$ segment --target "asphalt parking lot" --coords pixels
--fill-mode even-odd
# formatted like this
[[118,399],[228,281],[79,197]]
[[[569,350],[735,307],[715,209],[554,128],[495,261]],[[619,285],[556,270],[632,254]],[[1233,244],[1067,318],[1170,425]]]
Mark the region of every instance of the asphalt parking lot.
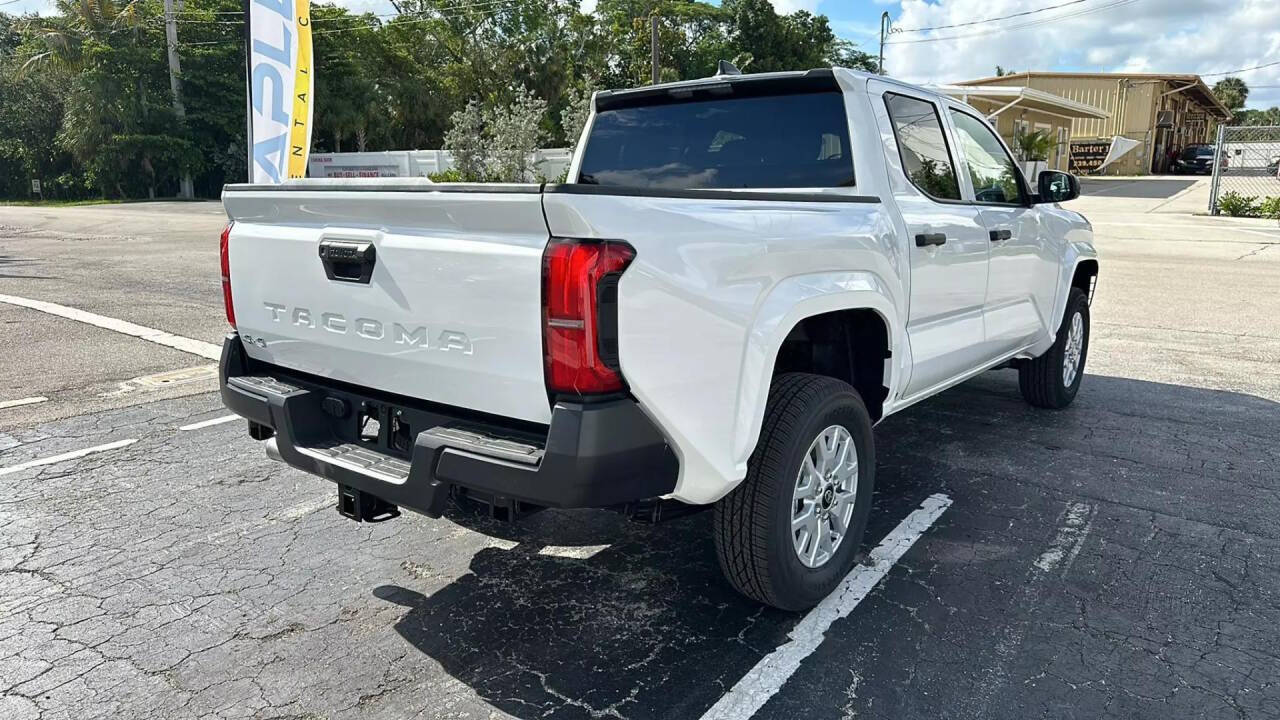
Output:
[[[240,423],[225,421],[206,352],[225,332],[216,264],[219,205],[162,203],[74,208],[0,208],[0,718],[672,718],[741,717],[774,718],[1271,718],[1280,712],[1280,225],[1200,216],[1202,183],[1182,179],[1088,181],[1076,206],[1093,220],[1102,260],[1086,379],[1075,405],[1063,412],[1038,411],[1022,403],[1013,371],[991,372],[888,419],[876,428],[880,480],[866,547],[880,549],[921,506],[938,509],[869,592],[836,600],[807,615],[765,610],[736,595],[719,577],[706,513],[651,527],[604,512],[543,511],[516,525],[497,525],[456,508],[437,521],[414,515],[374,526],[351,523],[335,513],[333,485],[268,460]],[[180,349],[128,332],[124,322],[192,341]]]

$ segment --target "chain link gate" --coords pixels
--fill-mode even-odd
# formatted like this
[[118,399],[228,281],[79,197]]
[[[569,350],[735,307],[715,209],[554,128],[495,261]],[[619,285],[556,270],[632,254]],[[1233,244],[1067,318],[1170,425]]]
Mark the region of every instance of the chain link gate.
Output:
[[1213,163],[1209,210],[1211,214],[1217,215],[1220,198],[1229,191],[1261,201],[1271,197],[1280,197],[1280,126],[1219,126]]

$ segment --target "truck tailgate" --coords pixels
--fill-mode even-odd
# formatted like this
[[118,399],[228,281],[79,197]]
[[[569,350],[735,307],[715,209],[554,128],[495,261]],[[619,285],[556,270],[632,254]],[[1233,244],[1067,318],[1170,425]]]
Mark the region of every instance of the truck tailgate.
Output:
[[551,418],[544,377],[541,325],[541,257],[549,236],[537,186],[448,187],[402,182],[393,185],[344,180],[341,185],[299,180],[278,188],[228,186],[222,199],[234,224],[229,241],[230,278],[237,326],[250,357],[279,366],[379,390],[542,424]]

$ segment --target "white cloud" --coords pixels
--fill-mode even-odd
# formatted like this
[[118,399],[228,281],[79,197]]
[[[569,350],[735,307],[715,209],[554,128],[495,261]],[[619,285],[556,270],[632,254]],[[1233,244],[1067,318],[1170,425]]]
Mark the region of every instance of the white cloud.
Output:
[[[891,44],[886,47],[886,66],[892,75],[914,82],[947,82],[994,75],[996,65],[1015,70],[1050,70],[1127,71],[1207,74],[1258,65],[1280,59],[1280,2],[1273,0],[1133,0],[1110,8],[1117,0],[1096,1],[999,22],[921,33],[902,32],[893,34],[894,41],[963,36],[940,42]],[[905,29],[949,25],[1025,11],[1045,6],[1043,0],[901,0],[893,25]],[[1249,84],[1280,86],[1280,65],[1239,75]],[[1280,106],[1280,88],[1259,88],[1250,94],[1249,107]],[[1057,19],[1002,33],[990,33],[995,29],[1045,20]],[[1220,77],[1206,77],[1210,85]]]

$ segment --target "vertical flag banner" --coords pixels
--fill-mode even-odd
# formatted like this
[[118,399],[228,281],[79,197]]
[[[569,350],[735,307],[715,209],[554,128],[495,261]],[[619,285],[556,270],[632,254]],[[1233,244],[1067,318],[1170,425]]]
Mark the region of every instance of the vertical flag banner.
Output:
[[249,129],[249,182],[274,185],[288,178],[301,178],[305,175],[311,137],[314,80],[310,12],[310,0],[247,0],[247,14]]

